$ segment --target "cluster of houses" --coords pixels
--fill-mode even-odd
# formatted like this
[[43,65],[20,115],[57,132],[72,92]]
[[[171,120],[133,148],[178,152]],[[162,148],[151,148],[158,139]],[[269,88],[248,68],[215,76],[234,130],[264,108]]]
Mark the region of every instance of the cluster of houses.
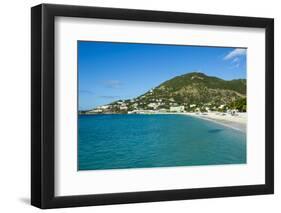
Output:
[[175,101],[173,97],[164,99],[152,97],[153,89],[146,94],[140,97],[134,99],[126,100],[121,100],[105,105],[97,107],[94,109],[87,112],[89,114],[97,114],[102,113],[106,114],[106,113],[110,114],[114,113],[131,114],[142,114],[165,113],[169,113],[169,112],[173,113],[194,112],[200,113],[201,112],[208,112],[215,111],[228,112],[234,114],[236,110],[229,110],[226,105],[215,105],[211,103],[193,104],[180,104]]
[[168,109],[162,108],[153,110],[149,109],[137,109],[130,111],[128,111],[128,114],[145,114],[162,113],[174,112],[176,113],[185,112],[185,110],[184,106],[172,106]]
[[[134,100],[119,101],[112,103],[112,104],[100,106],[90,111],[88,111],[89,114],[94,113],[92,114],[107,113],[116,113],[139,114],[144,114],[163,113],[167,113],[172,112],[172,113],[195,112],[199,112],[221,111],[225,111],[223,112],[229,111],[226,107],[225,105],[215,106],[211,104],[197,105],[198,104],[181,105],[172,102],[167,106],[163,107],[163,103],[161,99],[157,99],[152,102],[147,103],[143,102],[140,100],[136,100],[132,99]],[[230,113],[236,113],[231,111]]]

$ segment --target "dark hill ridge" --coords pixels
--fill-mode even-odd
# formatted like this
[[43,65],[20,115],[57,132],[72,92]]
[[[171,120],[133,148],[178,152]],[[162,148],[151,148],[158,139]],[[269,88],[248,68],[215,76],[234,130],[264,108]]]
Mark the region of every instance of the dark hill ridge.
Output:
[[193,72],[191,73],[190,73],[175,77],[159,85],[159,87],[163,86],[172,88],[173,89],[178,90],[186,86],[197,86],[199,85],[204,86],[211,89],[219,89],[232,90],[238,92],[242,94],[246,94],[246,80],[244,79],[237,79],[228,81],[216,77],[208,76],[203,73],[197,72]]
[[194,104],[199,106],[206,105],[213,105],[217,107],[221,105],[226,105],[238,100],[246,97],[246,80],[244,79],[231,80],[229,81],[225,80],[215,77],[208,76],[202,73],[195,72],[175,77],[161,84],[154,89],[137,98],[143,99],[147,102],[151,102],[154,99],[160,99],[165,102],[165,105],[170,105],[170,101],[173,100],[177,104],[186,106],[187,109],[189,105]]
[[246,79],[224,80],[216,77],[208,76],[203,73],[197,72],[193,72],[178,76],[166,81],[142,95],[133,99],[127,100],[120,100],[102,107],[107,109],[96,108],[101,109],[102,113],[126,113],[130,111],[145,110],[156,110],[169,111],[172,106],[184,106],[185,111],[192,111],[200,109],[202,111],[210,109],[211,110],[216,110],[230,108],[237,108],[241,111],[243,106],[244,111],[246,108]]

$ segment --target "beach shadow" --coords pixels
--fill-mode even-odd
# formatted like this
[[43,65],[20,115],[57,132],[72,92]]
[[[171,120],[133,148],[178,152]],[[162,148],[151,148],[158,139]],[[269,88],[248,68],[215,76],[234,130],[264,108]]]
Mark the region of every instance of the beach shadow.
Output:
[[208,130],[209,133],[217,133],[223,131],[223,129],[211,129],[213,130]]
[[30,199],[25,197],[21,198],[19,198],[19,201],[27,205],[30,205]]

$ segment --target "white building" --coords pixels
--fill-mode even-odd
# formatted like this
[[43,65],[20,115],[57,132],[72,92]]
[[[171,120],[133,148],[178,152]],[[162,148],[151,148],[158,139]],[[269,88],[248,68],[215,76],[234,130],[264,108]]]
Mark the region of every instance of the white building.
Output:
[[129,108],[126,106],[120,106],[120,110],[127,110]]
[[222,109],[226,106],[225,105],[221,105],[217,108]]
[[150,103],[146,106],[156,109],[158,106],[158,104],[156,103]]
[[109,105],[102,105],[104,106],[100,106],[99,109],[108,109],[109,107]]
[[101,113],[103,111],[100,109],[96,109],[89,111],[89,113]]
[[184,112],[184,106],[171,106],[170,108],[170,112]]

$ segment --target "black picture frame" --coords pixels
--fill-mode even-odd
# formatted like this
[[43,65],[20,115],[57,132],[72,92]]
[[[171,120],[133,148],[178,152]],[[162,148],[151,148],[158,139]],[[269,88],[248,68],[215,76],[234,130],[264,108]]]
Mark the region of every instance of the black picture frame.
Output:
[[[114,204],[148,202],[176,200],[204,198],[215,198],[220,197],[270,194],[274,193],[274,20],[270,18],[262,18],[231,16],[200,14],[156,11],[124,9],[119,9],[96,7],[74,6],[46,4],[42,4],[31,8],[31,204],[42,209],[52,208],[84,206]],[[140,21],[174,23],[191,24],[264,28],[266,33],[265,64],[266,105],[265,132],[265,184],[257,185],[235,186],[216,187],[210,188],[185,189],[154,191],[84,195],[62,196],[56,197],[54,194],[55,185],[54,154],[55,112],[54,57],[54,21],[57,16],[70,17],[97,18],[106,19]]]

